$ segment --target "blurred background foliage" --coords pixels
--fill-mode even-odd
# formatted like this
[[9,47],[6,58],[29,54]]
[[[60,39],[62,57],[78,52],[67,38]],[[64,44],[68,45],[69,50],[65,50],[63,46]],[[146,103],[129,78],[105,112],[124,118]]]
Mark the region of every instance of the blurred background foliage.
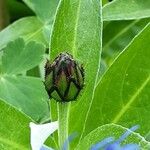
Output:
[[[29,26],[28,31],[22,31],[23,37],[24,35],[26,42],[30,41],[30,39],[35,40],[39,42],[42,42],[47,48],[47,53],[49,52],[48,49],[48,45],[50,38],[49,36],[51,32],[51,28],[53,21],[54,17],[50,17],[53,18],[47,23],[46,24],[44,18],[41,17],[38,22],[35,18],[27,18],[30,16],[36,16],[35,11],[33,11],[32,6],[30,8],[30,1],[26,0],[0,0],[0,30],[2,30],[10,24],[15,23],[19,19],[23,18],[18,24],[22,25],[24,21],[28,26]],[[102,76],[102,75],[112,63],[113,61],[118,55],[132,40],[148,23],[150,21],[149,17],[145,19],[136,20],[112,21],[104,21],[103,28],[103,47],[102,56],[101,67],[99,75]],[[41,73],[39,73],[39,67],[35,67],[34,69],[28,71],[26,75],[35,76],[40,76]],[[103,0],[103,6],[113,1],[114,0]],[[54,9],[52,14],[54,15],[56,7],[54,5],[53,9]],[[14,35],[17,30],[15,27],[14,30]],[[35,33],[33,37],[32,32],[36,32]],[[44,22],[44,26],[45,27],[42,27],[43,23],[42,22]],[[39,31],[38,30],[42,28],[43,29]],[[17,34],[16,37],[18,36]]]
[[[20,18],[28,16],[32,16],[35,15],[33,11],[21,0],[0,0],[0,30],[1,30],[11,23]],[[107,3],[112,0],[103,0],[103,5]]]
[[[0,73],[1,71],[1,56],[3,52],[4,47],[11,41],[13,41],[19,37],[23,38],[26,43],[30,42],[32,40],[42,43],[46,48],[45,60],[38,66],[31,69],[24,73],[28,76],[40,77],[44,78],[44,65],[49,52],[49,45],[51,33],[52,26],[56,10],[59,0],[44,0],[46,2],[42,4],[42,0],[0,0],[0,58]],[[116,58],[134,38],[139,32],[143,30],[145,26],[149,23],[150,19],[145,17],[144,19],[126,20],[104,21],[103,26],[103,44],[102,57],[100,69],[99,74],[99,81],[101,77],[113,62]],[[114,0],[103,0],[103,6],[107,5],[107,4],[112,2]],[[9,117],[2,117],[2,119],[6,119],[2,122],[7,122],[7,118],[10,117],[11,111],[14,111],[15,110],[11,110],[7,113]],[[22,120],[22,122],[26,122],[26,126],[28,126],[29,121],[27,118],[26,120]],[[6,111],[8,107],[1,103],[2,107],[6,107]],[[23,83],[21,87],[25,87]],[[21,124],[18,128],[22,128]],[[149,134],[148,133],[147,138],[149,139]],[[14,121],[11,115],[12,122]],[[35,3],[36,7],[33,6]],[[38,97],[40,96],[34,94]],[[21,118],[23,116],[18,116]],[[5,133],[5,130],[2,131]],[[29,133],[25,133],[26,135]]]

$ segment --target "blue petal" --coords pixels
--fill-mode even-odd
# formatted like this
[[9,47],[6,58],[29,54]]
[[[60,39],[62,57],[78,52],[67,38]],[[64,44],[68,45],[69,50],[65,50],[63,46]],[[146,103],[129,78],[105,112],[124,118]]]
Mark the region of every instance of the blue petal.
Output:
[[112,144],[106,147],[105,150],[121,150],[121,146],[119,144],[115,143],[113,144]]
[[114,141],[114,138],[113,137],[110,137],[106,138],[102,141],[92,146],[90,150],[97,150],[112,142]]
[[113,142],[114,139],[111,137],[109,137],[100,142],[96,144],[91,147],[91,150],[100,150],[98,149],[102,148],[106,150],[138,150],[141,148],[136,144],[130,144],[123,146],[125,147],[121,147],[121,145],[120,145],[122,141],[126,139],[130,134],[139,128],[139,126],[138,125],[134,126],[128,130],[117,140],[113,143],[110,142]]
[[124,140],[133,132],[139,128],[139,126],[137,125],[135,126],[134,126],[125,132],[116,142],[120,143]]

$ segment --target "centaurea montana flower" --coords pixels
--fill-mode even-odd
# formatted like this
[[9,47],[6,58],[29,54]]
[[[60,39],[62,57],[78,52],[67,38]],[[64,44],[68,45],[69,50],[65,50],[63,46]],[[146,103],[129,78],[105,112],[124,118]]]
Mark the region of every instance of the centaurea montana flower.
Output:
[[[43,145],[45,141],[49,136],[51,134],[56,130],[58,129],[58,121],[50,123],[41,125],[37,125],[33,123],[30,123],[31,133],[31,142],[32,150],[53,150],[53,149],[44,145]],[[138,129],[138,126],[134,126],[125,132],[119,139],[117,139],[116,141],[114,137],[108,137],[96,144],[91,146],[90,150],[140,150],[140,146],[138,144],[134,143],[127,144],[123,146],[120,144],[133,132]],[[74,133],[69,136],[64,143],[63,147],[60,149],[64,150],[68,150],[68,143],[70,143],[77,135],[77,133]]]

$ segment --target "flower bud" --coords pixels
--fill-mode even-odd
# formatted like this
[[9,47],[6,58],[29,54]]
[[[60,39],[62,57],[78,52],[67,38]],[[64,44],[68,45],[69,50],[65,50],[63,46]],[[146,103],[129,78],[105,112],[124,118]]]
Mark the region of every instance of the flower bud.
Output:
[[84,83],[84,71],[82,67],[77,64],[77,63],[70,54],[66,53],[61,53],[54,61],[51,65],[49,61],[48,60],[45,66],[45,86],[47,91],[50,98],[54,98],[56,101],[63,102],[75,101],[80,92],[83,87]]

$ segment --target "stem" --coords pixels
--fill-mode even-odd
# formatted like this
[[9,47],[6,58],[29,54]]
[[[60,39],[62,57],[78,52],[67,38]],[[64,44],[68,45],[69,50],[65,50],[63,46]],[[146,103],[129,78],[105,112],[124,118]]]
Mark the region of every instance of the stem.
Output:
[[[66,142],[67,137],[68,139],[68,125],[69,109],[70,103],[68,102],[66,103],[58,103],[57,107],[58,109],[58,121],[59,125],[58,132],[59,144],[60,148],[62,148],[64,144],[64,142]],[[69,145],[67,145],[68,147],[69,150]]]
[[[49,101],[50,113],[50,118],[52,122],[57,120],[57,109],[56,110],[57,106],[57,105],[55,101],[51,100]],[[59,149],[58,142],[57,143],[58,139],[58,135],[57,132],[54,132],[53,135],[54,143],[56,147],[57,150]],[[54,115],[55,113],[56,115],[56,116]]]

